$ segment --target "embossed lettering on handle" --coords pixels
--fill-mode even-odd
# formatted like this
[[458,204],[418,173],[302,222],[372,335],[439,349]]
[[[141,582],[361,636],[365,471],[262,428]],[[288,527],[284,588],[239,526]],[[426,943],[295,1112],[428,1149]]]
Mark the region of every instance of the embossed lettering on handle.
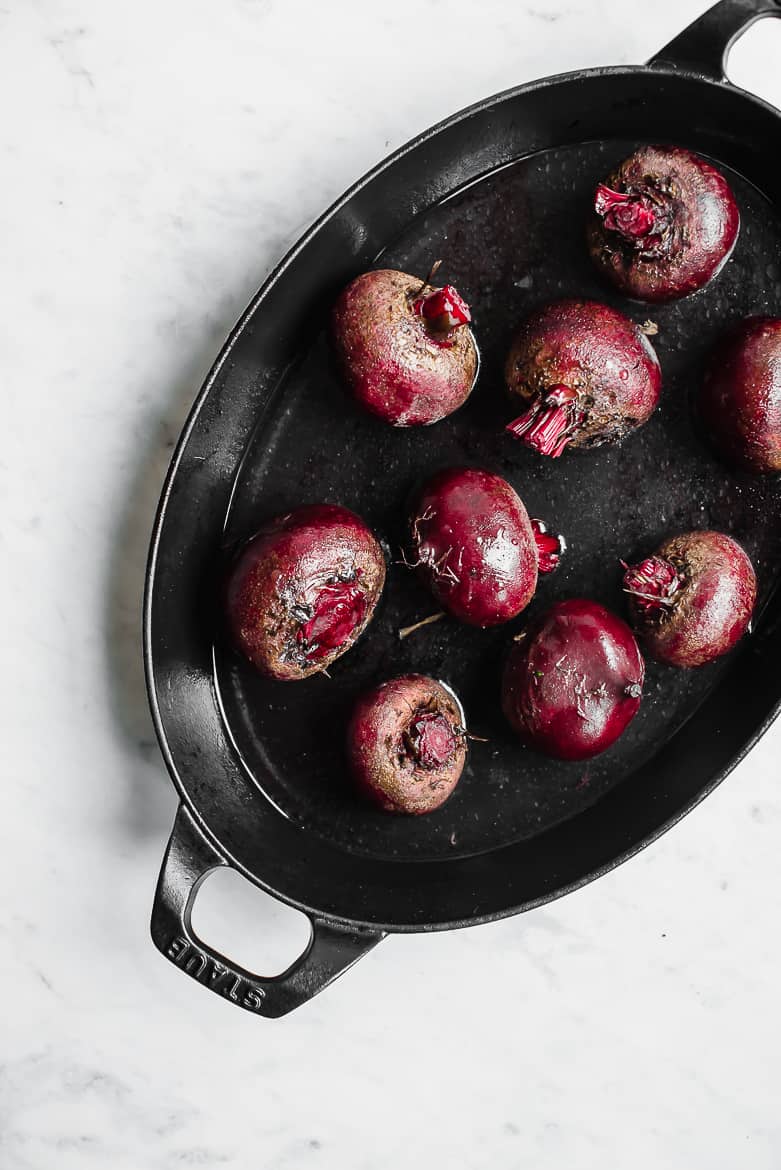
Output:
[[266,978],[248,972],[211,948],[195,934],[191,921],[191,913],[198,887],[210,871],[227,863],[198,827],[189,811],[180,806],[162,866],[152,913],[151,932],[156,946],[170,962],[203,986],[249,1012],[271,1018],[280,1017],[300,1006],[322,990],[383,938],[383,932],[345,926],[316,917],[310,917],[312,931],[309,943],[303,954],[282,975]]
[[180,935],[176,935],[170,941],[164,952],[168,958],[199,982],[250,1011],[260,1011],[266,993],[262,987],[250,980],[238,975]]

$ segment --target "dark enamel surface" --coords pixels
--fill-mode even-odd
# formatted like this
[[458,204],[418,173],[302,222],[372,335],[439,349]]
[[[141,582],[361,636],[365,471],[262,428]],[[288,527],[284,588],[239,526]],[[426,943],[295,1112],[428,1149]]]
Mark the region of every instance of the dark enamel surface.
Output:
[[478,468],[452,468],[440,472],[426,483],[416,495],[411,509],[410,556],[440,605],[459,620],[479,627],[501,624],[517,616],[528,604],[536,588],[538,554],[529,516],[517,493],[502,477]]

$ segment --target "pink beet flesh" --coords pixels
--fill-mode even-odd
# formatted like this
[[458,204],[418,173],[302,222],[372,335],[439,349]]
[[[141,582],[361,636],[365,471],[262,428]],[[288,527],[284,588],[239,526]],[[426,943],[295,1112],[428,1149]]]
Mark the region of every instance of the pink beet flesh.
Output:
[[535,592],[538,572],[538,554],[534,531],[524,505],[508,482],[487,470],[454,467],[441,472],[428,481],[414,501],[410,519],[411,537],[411,564],[416,565],[442,607],[463,622],[484,627],[508,621],[524,609]]
[[756,598],[756,578],[750,559],[740,545],[726,534],[710,531],[697,531],[677,535],[664,542],[654,554],[638,564],[627,568],[624,577],[624,589],[628,596],[632,624],[648,653],[657,660],[677,667],[695,667],[711,662],[729,651],[744,634],[750,622]]
[[594,194],[594,212],[588,227],[589,248],[596,267],[626,295],[642,301],[661,302],[677,299],[698,290],[712,279],[730,256],[739,232],[740,218],[735,198],[724,176],[699,156],[681,147],[644,146],[620,164]]
[[347,733],[347,753],[350,770],[358,789],[384,811],[417,815],[429,813],[440,807],[451,795],[461,775],[466,757],[466,738],[460,706],[450,691],[440,683],[423,675],[412,674],[387,681],[363,696],[354,709]]
[[514,436],[543,455],[559,457],[567,447],[588,447],[619,440],[648,419],[658,403],[661,386],[661,371],[653,347],[637,325],[617,311],[597,302],[570,299],[550,303],[527,318],[521,325],[507,359],[505,373],[510,394],[519,399],[524,411],[506,427]]
[[312,661],[322,659],[344,644],[362,621],[367,607],[367,598],[357,574],[354,579],[327,583],[315,593],[310,607],[311,616],[299,624],[295,640],[304,657]]
[[231,570],[226,589],[226,615],[235,645],[264,675],[283,680],[300,679],[322,670],[352,646],[370,621],[384,583],[385,565],[381,548],[364,522],[347,509],[333,504],[302,507],[269,523],[242,549]]
[[532,518],[531,523],[537,549],[538,569],[539,574],[547,574],[556,570],[567,548],[566,541],[563,535],[549,532],[545,522],[536,518]]
[[619,617],[595,602],[581,598],[557,603],[533,624],[522,640],[514,644],[504,670],[502,700],[506,718],[525,743],[543,753],[563,760],[587,759],[607,749],[622,734],[640,706],[645,667],[632,631]]
[[781,318],[754,317],[745,320],[729,333],[716,350],[707,370],[699,401],[701,419],[713,445],[726,462],[739,469],[757,473],[781,472]]
[[413,305],[414,309],[424,317],[437,334],[448,337],[456,329],[471,322],[471,313],[467,304],[453,286],[449,285],[438,289],[416,300]]
[[467,305],[451,285],[438,289],[413,276],[393,270],[375,270],[359,276],[344,289],[333,308],[331,336],[344,381],[358,402],[366,409],[394,426],[426,425],[439,421],[461,406],[471,392],[477,373],[477,351],[468,323],[472,319]]

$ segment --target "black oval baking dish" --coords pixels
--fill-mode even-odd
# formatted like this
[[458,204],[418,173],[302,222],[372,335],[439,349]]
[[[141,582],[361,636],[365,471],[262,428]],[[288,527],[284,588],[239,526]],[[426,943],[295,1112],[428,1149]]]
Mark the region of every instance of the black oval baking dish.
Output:
[[[781,698],[781,605],[775,591],[781,560],[781,496],[773,479],[733,475],[717,463],[691,426],[689,393],[714,338],[736,318],[781,307],[781,170],[767,166],[778,148],[781,114],[725,81],[724,58],[731,41],[756,18],[781,12],[771,0],[722,0],[644,67],[594,69],[541,80],[481,102],[418,137],[366,176],[322,217],[272,273],[229,338],[194,406],[172,461],[154,530],[148,567],[144,643],[150,701],[161,747],[181,802],[156,893],[151,933],[162,954],[204,985],[259,1015],[281,1016],[314,995],[387,933],[455,928],[519,913],[578,887],[626,859],[678,820],[720,782],[774,719]],[[358,646],[323,676],[290,685],[263,680],[223,645],[215,615],[215,580],[226,552],[267,518],[309,501],[339,502],[357,511],[394,546],[404,497],[419,477],[453,462],[489,466],[512,481],[533,514],[549,517],[571,542],[562,570],[541,584],[535,607],[577,592],[621,609],[618,557],[640,554],[670,530],[713,525],[742,541],[757,567],[761,590],[756,628],[736,654],[699,672],[674,671],[650,664],[643,708],[619,744],[587,766],[557,763],[520,748],[498,714],[498,666],[513,628],[481,631],[442,621],[401,642],[397,630],[432,608],[411,574],[393,570],[379,614]],[[563,294],[595,297],[655,323],[664,377],[663,404],[649,423],[620,446],[544,461],[503,434],[502,362],[514,324],[534,305]],[[443,278],[457,286],[474,308],[483,361],[478,387],[464,408],[432,429],[394,430],[352,408],[332,372],[323,329],[336,292],[357,273],[376,264],[424,274],[441,257]],[[740,204],[742,228],[733,257],[716,280],[696,296],[650,311],[614,296],[600,284],[585,252],[583,218],[596,181],[640,142],[675,141],[711,158],[727,173]],[[457,794],[437,813],[423,818],[390,818],[354,800],[345,778],[339,729],[357,693],[380,678],[419,669],[452,683],[465,703],[472,729],[490,742],[474,745]],[[211,869],[228,864],[272,894],[310,915],[310,947],[288,971],[268,979],[239,968],[194,935],[189,915],[198,884]]]

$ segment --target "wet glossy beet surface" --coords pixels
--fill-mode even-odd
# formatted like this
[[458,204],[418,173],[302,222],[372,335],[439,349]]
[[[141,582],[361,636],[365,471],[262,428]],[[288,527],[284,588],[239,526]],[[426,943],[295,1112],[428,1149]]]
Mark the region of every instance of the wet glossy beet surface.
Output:
[[420,487],[410,510],[410,561],[444,610],[457,619],[482,628],[510,621],[525,609],[534,594],[538,576],[538,550],[532,525],[522,501],[503,478],[476,468],[452,468],[439,473]]
[[699,415],[714,449],[729,465],[758,473],[776,473],[781,471],[781,317],[753,316],[745,319],[721,338],[709,360],[699,399]]
[[[638,143],[615,141],[565,148],[530,157],[479,182],[411,223],[407,234],[377,258],[377,264],[421,273],[442,256],[438,281],[455,284],[471,306],[481,357],[479,382],[464,408],[434,427],[398,431],[350,406],[331,365],[324,334],[307,342],[299,363],[290,370],[245,459],[225,532],[229,544],[255,531],[264,520],[303,503],[325,500],[353,508],[389,543],[391,558],[399,558],[409,493],[417,484],[446,466],[484,466],[508,479],[532,515],[542,517],[567,537],[568,551],[556,573],[541,577],[529,616],[566,597],[591,596],[626,618],[619,558],[637,561],[672,532],[707,526],[729,532],[745,546],[758,572],[761,610],[781,560],[781,494],[773,477],[755,477],[726,470],[692,428],[689,406],[706,358],[721,330],[744,315],[781,312],[781,229],[767,200],[725,168],[741,208],[742,228],[733,256],[717,278],[695,295],[659,308],[629,303],[600,282],[583,245],[585,219],[595,185]],[[525,619],[482,631],[445,618],[400,642],[396,631],[439,608],[414,574],[392,565],[375,619],[360,643],[324,676],[289,685],[263,679],[220,643],[216,651],[217,681],[226,718],[242,756],[264,768],[254,779],[291,819],[348,850],[371,856],[427,859],[480,853],[535,834],[587,807],[651,756],[697,708],[731,660],[683,672],[649,661],[641,709],[619,741],[604,754],[584,763],[557,762],[523,748],[503,718],[499,699],[503,654]],[[660,328],[652,340],[663,370],[662,399],[648,423],[621,444],[546,461],[502,431],[513,407],[504,390],[503,365],[518,320],[548,299],[575,295],[605,301],[641,323],[650,317]],[[344,727],[358,695],[386,678],[415,671],[442,679],[455,689],[464,705],[470,731],[490,741],[471,744],[462,779],[446,806],[424,818],[395,818],[356,801],[344,763]],[[736,653],[750,652],[750,635]]]
[[511,648],[503,674],[502,697],[504,714],[525,744],[556,759],[587,760],[607,750],[622,734],[640,707],[645,667],[637,642],[629,627],[619,616],[590,599],[570,598],[554,605],[528,626]]

